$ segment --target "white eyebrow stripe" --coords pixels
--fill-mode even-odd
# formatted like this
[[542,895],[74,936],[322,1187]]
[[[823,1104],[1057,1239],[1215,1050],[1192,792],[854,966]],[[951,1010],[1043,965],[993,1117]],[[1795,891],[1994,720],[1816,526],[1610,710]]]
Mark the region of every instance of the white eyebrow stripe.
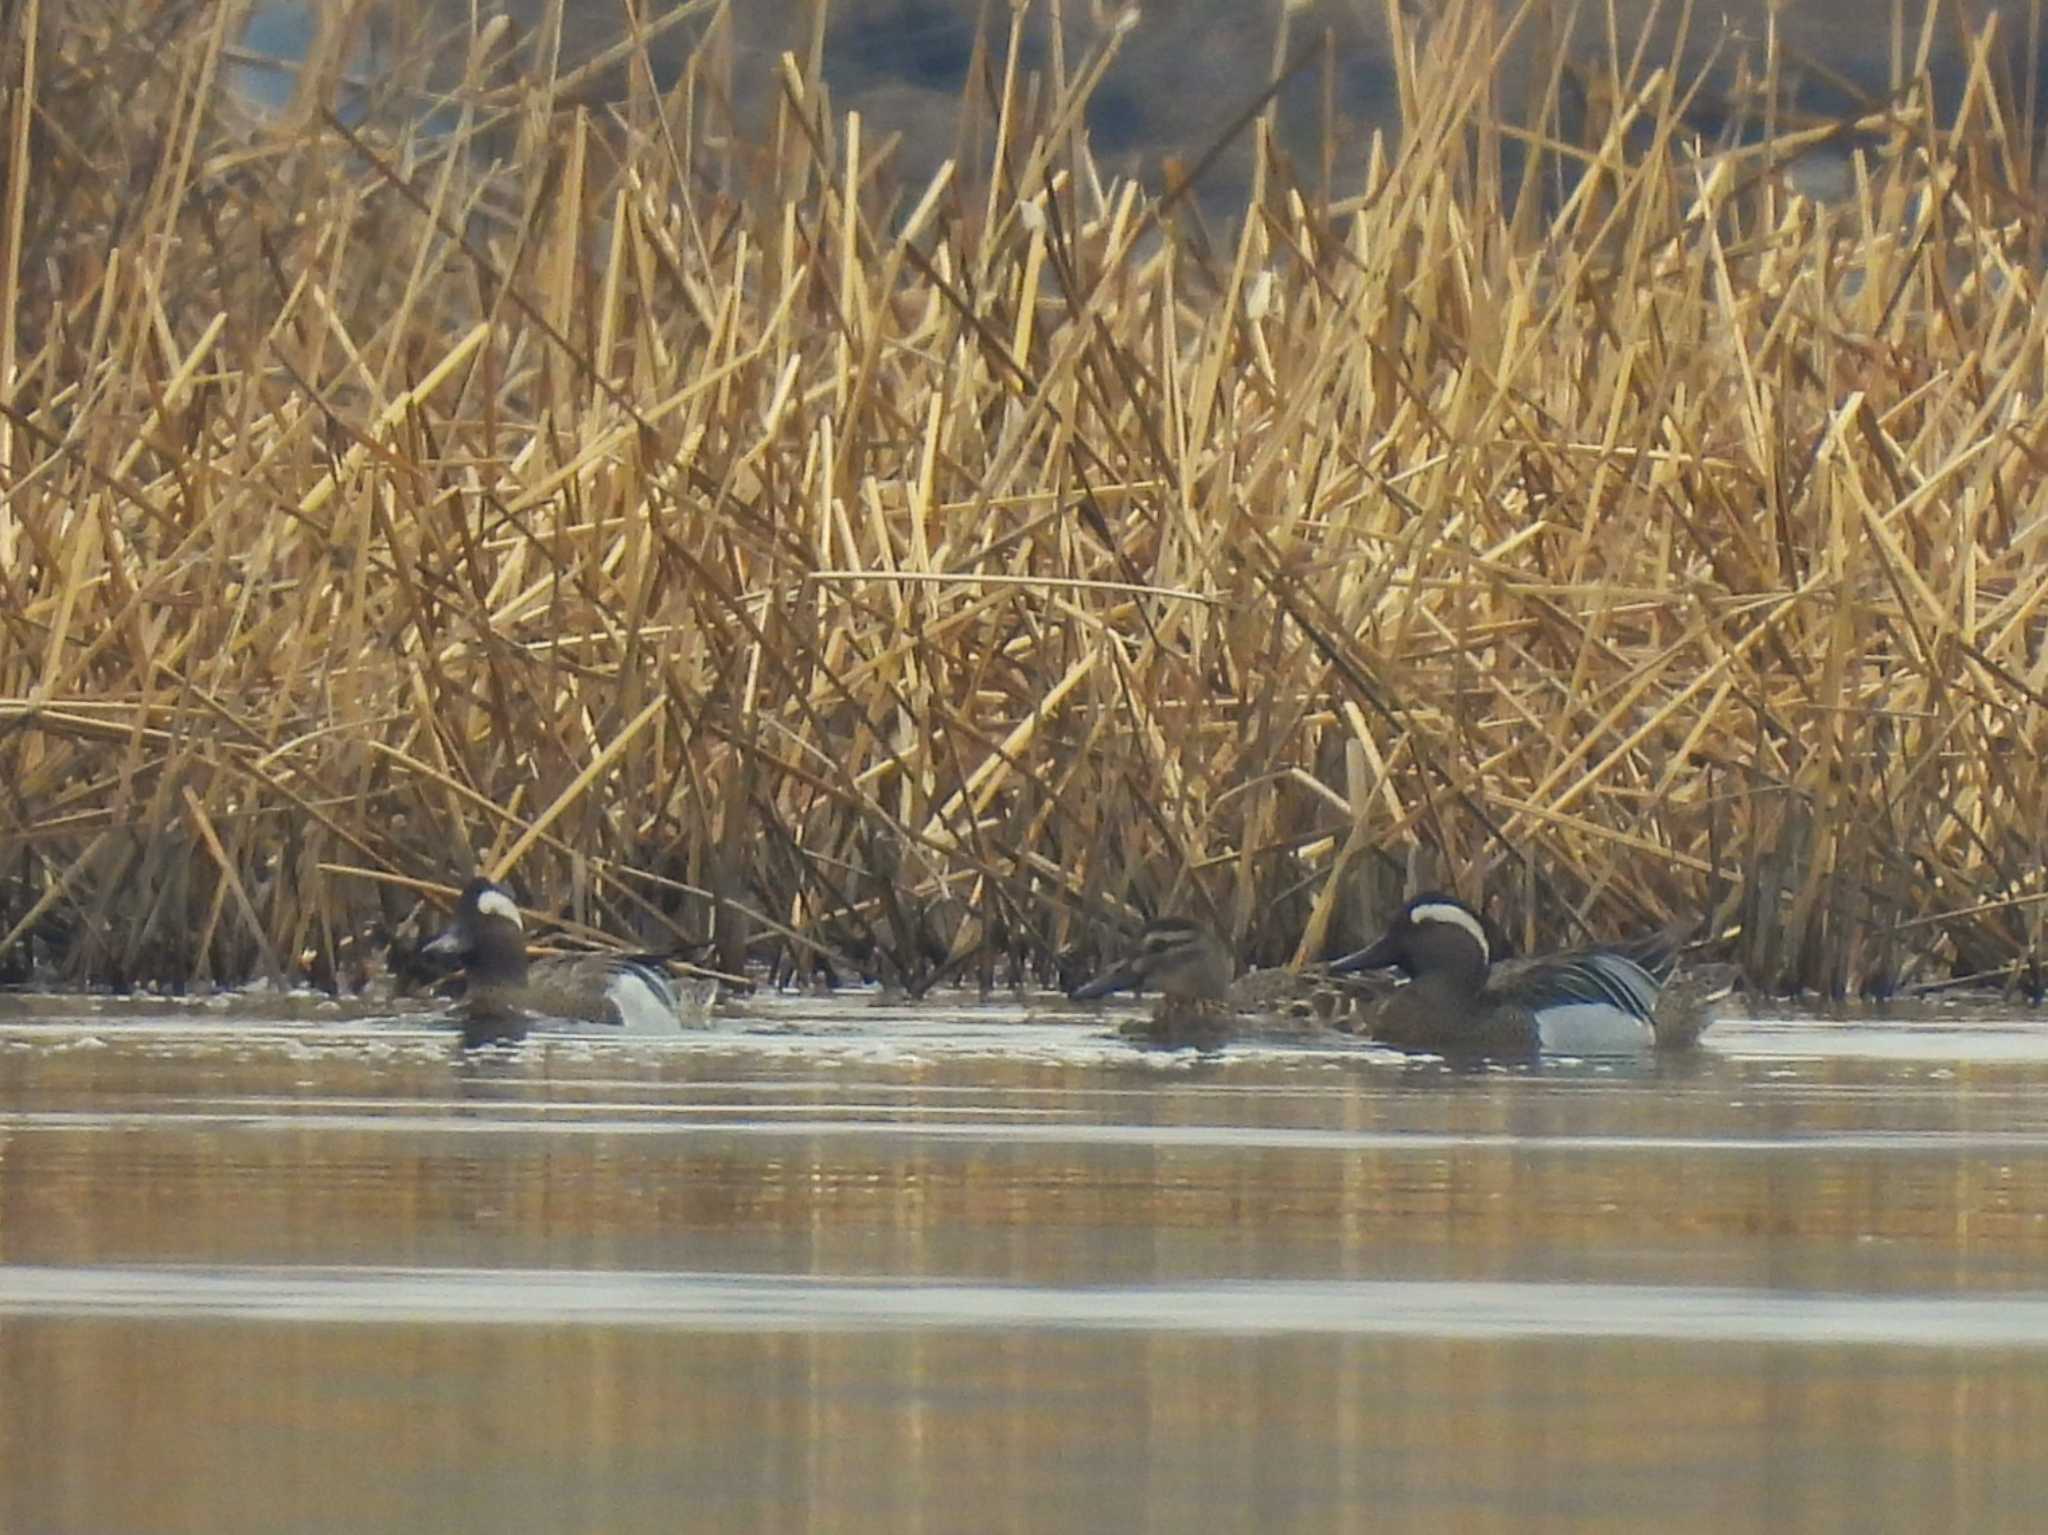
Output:
[[516,904],[500,889],[493,888],[481,893],[477,903],[478,916],[492,916],[504,918],[523,931],[523,924]]
[[1410,919],[1417,924],[1436,922],[1452,924],[1465,930],[1478,945],[1484,961],[1491,964],[1490,946],[1483,926],[1471,912],[1462,906],[1446,902],[1434,902],[1417,906],[1410,911]]

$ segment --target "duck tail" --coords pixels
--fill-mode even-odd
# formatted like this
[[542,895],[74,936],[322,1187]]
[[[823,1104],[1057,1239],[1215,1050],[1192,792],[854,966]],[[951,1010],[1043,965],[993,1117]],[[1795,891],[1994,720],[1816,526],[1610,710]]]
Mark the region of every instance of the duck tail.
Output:
[[1731,995],[1743,982],[1737,966],[1720,963],[1689,964],[1669,977],[1659,993],[1652,1017],[1652,1026],[1659,1049],[1687,1049],[1695,1045],[1715,1020],[1717,1005]]

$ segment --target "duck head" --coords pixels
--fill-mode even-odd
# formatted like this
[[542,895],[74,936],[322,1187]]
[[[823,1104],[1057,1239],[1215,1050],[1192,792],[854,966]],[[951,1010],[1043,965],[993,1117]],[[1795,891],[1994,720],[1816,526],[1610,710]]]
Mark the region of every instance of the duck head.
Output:
[[1155,985],[1166,998],[1221,1002],[1227,995],[1235,974],[1235,965],[1228,951],[1205,927],[1185,919],[1164,916],[1145,925],[1122,963],[1069,993],[1075,1001],[1099,998],[1121,990],[1137,990],[1148,984]]
[[527,964],[523,924],[517,903],[503,886],[478,876],[463,888],[451,927],[422,947],[422,953],[462,964],[474,976],[494,981],[519,983],[525,979]]
[[1434,892],[1418,895],[1406,903],[1377,942],[1330,964],[1331,974],[1346,974],[1371,969],[1400,968],[1412,978],[1440,975],[1482,980],[1493,961],[1505,957],[1494,926],[1465,903],[1448,894]]

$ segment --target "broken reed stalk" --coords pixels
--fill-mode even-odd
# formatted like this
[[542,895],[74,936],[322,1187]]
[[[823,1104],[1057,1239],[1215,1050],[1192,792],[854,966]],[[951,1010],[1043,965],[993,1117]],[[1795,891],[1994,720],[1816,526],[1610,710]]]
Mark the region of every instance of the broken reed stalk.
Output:
[[[753,141],[729,113],[745,89],[718,26],[663,91],[632,49],[615,112],[581,105],[600,67],[530,79],[507,29],[487,28],[436,111],[396,94],[347,127],[317,90],[277,121],[247,122],[223,87],[222,11],[165,11],[145,31],[34,12],[13,43],[0,577],[0,956],[19,967],[32,936],[79,982],[292,973],[345,985],[371,926],[487,867],[572,925],[674,940],[716,929],[723,960],[837,953],[921,987],[1005,957],[1032,968],[1148,909],[1197,912],[1268,963],[1362,937],[1418,842],[1456,886],[1536,943],[1661,923],[1711,906],[1718,938],[1767,986],[1886,987],[1957,971],[2034,983],[2044,907],[2042,743],[2048,696],[2042,215],[2026,173],[2034,144],[1988,34],[1968,40],[1965,88],[1941,117],[1925,66],[1856,118],[1705,153],[1687,116],[1708,88],[1668,66],[1545,56],[1511,110],[1495,62],[1528,55],[1545,17],[1472,1],[1418,31],[1390,7],[1405,135],[1367,143],[1351,183],[1298,180],[1259,97],[1239,119],[1257,167],[1234,239],[1212,250],[1192,195],[1157,204],[1092,157],[1083,110],[1122,36],[1111,31],[1041,81],[1023,67],[1026,16],[982,40],[959,142],[985,148],[914,186],[818,85],[818,42],[759,81],[773,119]],[[1792,189],[1791,162],[1824,140],[1853,147],[1847,194],[1817,203]]]

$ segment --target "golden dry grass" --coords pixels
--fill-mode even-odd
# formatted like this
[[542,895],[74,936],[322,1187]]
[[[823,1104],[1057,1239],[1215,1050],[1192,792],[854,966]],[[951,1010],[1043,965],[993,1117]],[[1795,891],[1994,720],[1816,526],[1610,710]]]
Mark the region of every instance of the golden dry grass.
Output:
[[[783,59],[766,141],[736,135],[718,26],[669,90],[631,62],[617,107],[584,106],[586,79],[512,73],[502,33],[478,40],[427,133],[343,126],[315,88],[281,121],[247,121],[223,87],[226,11],[27,10],[9,52],[0,602],[0,954],[40,931],[75,980],[349,976],[351,942],[480,865],[575,920],[643,935],[717,933],[724,963],[825,948],[913,981],[1035,964],[1140,908],[1199,911],[1269,961],[1358,936],[1420,845],[1446,881],[1539,943],[1703,913],[1759,982],[1839,990],[1964,972],[2033,983],[2044,885],[2043,232],[2028,125],[1979,37],[1961,103],[1938,116],[1921,72],[1869,115],[1702,157],[1685,114],[1695,82],[1653,62],[1530,71],[1525,109],[1500,104],[1498,59],[1525,56],[1543,18],[1469,4],[1418,34],[1389,6],[1406,130],[1329,199],[1267,149],[1238,232],[1217,244],[1185,198],[1160,203],[1093,162],[1079,112],[1118,39],[1033,82],[998,32],[962,105],[961,153],[931,185],[895,186],[887,154],[817,88],[815,59]],[[1851,194],[1822,206],[1790,192],[1785,165],[1827,135],[1857,147]]]

